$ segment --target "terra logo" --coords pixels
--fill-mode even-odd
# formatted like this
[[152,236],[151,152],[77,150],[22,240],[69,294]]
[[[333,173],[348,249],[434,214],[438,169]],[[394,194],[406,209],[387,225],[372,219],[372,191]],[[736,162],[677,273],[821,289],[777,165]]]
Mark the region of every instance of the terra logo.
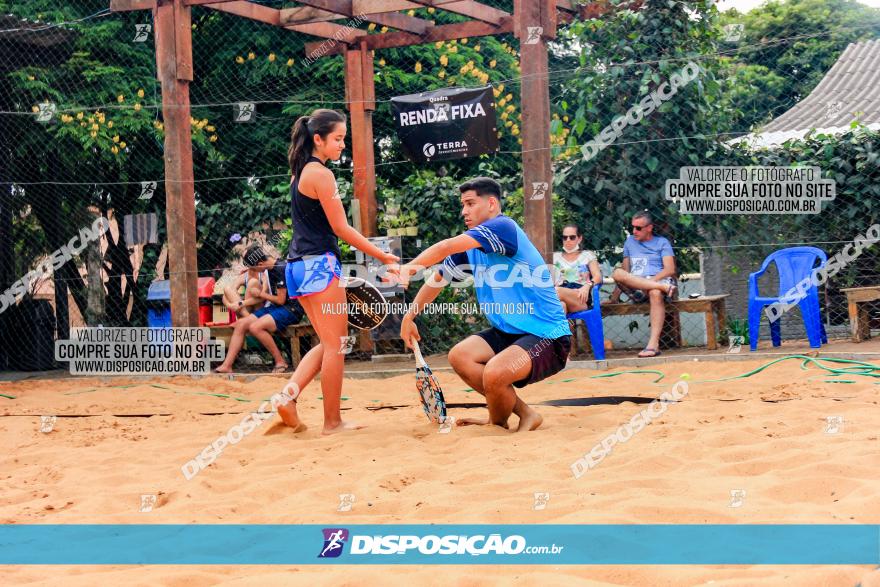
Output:
[[349,530],[342,528],[326,528],[322,530],[324,537],[323,548],[317,558],[334,558],[338,557],[342,554],[344,545],[349,537]]
[[426,157],[433,157],[436,153],[436,146],[431,143],[426,143],[423,147],[423,152]]

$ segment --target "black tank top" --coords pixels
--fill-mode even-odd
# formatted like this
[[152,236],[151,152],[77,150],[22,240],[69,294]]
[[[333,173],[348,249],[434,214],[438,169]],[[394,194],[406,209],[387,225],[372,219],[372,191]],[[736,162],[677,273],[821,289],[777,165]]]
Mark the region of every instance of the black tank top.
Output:
[[[296,177],[291,186],[291,211],[293,236],[288,253],[288,260],[293,261],[308,255],[321,255],[331,251],[337,258],[341,257],[337,238],[318,199],[308,197],[302,194],[298,188],[300,178]],[[317,157],[311,156],[307,162],[317,162],[323,164]]]

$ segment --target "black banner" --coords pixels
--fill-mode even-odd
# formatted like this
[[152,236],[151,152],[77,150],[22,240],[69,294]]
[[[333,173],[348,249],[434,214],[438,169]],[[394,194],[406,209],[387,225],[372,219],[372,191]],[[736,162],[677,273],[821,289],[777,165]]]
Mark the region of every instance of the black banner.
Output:
[[499,150],[492,86],[479,88],[451,88],[392,98],[391,102],[395,118],[397,131],[405,153],[411,160],[418,162],[446,160],[477,156]]

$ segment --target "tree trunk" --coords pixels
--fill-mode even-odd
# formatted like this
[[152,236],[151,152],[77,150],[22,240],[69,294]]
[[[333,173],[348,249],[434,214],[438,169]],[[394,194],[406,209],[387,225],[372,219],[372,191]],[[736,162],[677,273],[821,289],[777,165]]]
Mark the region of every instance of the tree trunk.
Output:
[[103,279],[103,260],[100,248],[100,239],[91,241],[87,244],[85,252],[86,256],[88,292],[87,305],[85,316],[87,326],[96,326],[106,321],[105,304],[105,293]]

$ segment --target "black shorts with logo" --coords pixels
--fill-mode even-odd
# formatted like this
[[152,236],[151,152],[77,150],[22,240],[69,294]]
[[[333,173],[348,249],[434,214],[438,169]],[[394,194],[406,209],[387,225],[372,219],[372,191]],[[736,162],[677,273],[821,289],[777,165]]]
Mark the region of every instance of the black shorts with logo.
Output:
[[513,345],[521,347],[530,355],[532,366],[531,373],[527,378],[513,383],[514,386],[519,388],[540,381],[557,373],[565,367],[571,348],[571,335],[565,335],[555,339],[548,339],[529,334],[512,334],[493,327],[475,334],[485,340],[496,354]]

